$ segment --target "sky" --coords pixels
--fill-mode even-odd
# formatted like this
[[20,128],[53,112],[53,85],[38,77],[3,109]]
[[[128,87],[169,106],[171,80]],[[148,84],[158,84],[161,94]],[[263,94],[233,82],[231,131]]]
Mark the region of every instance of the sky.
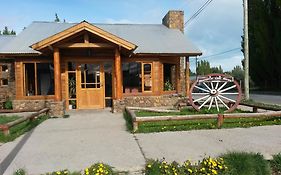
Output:
[[[162,19],[169,10],[184,10],[186,22],[207,0],[118,0],[30,0],[14,0],[12,1],[5,1],[1,3],[0,10],[0,29],[3,29],[5,25],[19,33],[23,30],[22,29],[32,23],[32,21],[53,21],[55,17],[56,12],[61,20],[65,19],[68,22],[80,22],[84,20],[93,23],[129,23],[160,24]],[[219,56],[211,57],[208,56],[241,47],[241,38],[243,31],[243,11],[242,0],[213,0],[211,4],[196,18],[186,25],[185,34],[203,53],[200,59],[208,60],[212,66],[217,66],[221,65],[225,71],[230,71],[235,65],[241,65],[241,61],[243,56],[239,48],[235,50]],[[191,58],[190,60],[192,72],[195,70],[195,59]]]

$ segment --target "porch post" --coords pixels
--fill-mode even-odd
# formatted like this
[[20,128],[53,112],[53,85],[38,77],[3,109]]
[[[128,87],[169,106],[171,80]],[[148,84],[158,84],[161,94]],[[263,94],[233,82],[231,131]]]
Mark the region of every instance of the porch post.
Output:
[[119,49],[115,49],[115,59],[114,64],[115,68],[116,84],[116,100],[118,100],[122,99],[123,92],[122,87],[122,69],[121,58]]
[[54,66],[54,75],[55,91],[55,101],[62,101],[61,82],[61,71],[60,66],[61,68],[60,63],[60,53],[58,48],[54,48],[54,62],[53,60]]
[[189,57],[186,57],[186,96],[189,96],[190,92],[190,73],[189,69],[190,69]]

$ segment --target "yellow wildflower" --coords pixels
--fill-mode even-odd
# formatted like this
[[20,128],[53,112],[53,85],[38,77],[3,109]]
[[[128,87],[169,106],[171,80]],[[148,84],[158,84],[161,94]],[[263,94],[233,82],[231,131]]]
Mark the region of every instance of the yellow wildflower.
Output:
[[56,174],[59,175],[62,173],[59,171],[57,171]]

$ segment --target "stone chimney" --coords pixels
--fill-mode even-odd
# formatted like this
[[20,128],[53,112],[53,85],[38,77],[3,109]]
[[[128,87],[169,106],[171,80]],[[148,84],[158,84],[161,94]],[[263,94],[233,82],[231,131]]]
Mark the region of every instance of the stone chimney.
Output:
[[170,10],[164,17],[162,20],[162,24],[169,28],[174,29],[178,29],[182,32],[184,33],[184,11],[176,10]]

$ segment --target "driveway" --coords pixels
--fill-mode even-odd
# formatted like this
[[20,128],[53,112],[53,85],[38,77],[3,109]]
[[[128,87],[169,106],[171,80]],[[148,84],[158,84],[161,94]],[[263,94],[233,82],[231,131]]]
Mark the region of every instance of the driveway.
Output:
[[181,162],[187,159],[195,161],[200,160],[206,156],[217,156],[228,151],[236,151],[259,152],[263,154],[266,158],[281,151],[281,126],[265,126],[261,127],[211,130],[188,131],[178,132],[169,132],[145,134],[137,134],[133,135],[126,131],[125,124],[122,114],[113,114],[106,110],[101,111],[87,110],[72,111],[70,118],[60,119],[50,119],[44,122],[32,131],[12,142],[4,144],[0,148],[0,174],[10,175],[16,170],[20,168],[24,168],[31,174],[39,174],[63,169],[76,170],[80,170],[94,163],[102,161],[113,166],[118,170],[123,171],[138,172],[144,168],[145,159],[161,159],[164,157],[170,161],[175,160]]

